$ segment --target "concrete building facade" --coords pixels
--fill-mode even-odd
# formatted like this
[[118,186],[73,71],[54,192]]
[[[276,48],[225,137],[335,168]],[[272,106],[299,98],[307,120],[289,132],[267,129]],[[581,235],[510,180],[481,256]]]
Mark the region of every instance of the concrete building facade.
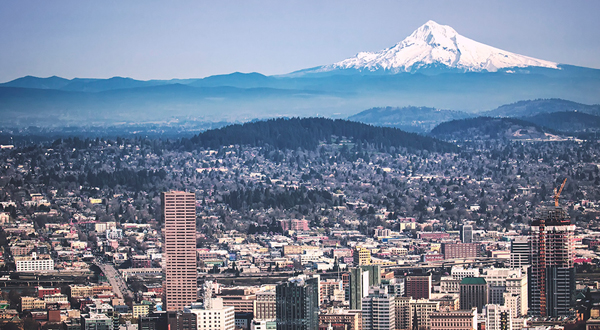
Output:
[[255,320],[276,320],[276,295],[275,291],[262,291],[256,293],[256,299],[254,302],[254,316]]

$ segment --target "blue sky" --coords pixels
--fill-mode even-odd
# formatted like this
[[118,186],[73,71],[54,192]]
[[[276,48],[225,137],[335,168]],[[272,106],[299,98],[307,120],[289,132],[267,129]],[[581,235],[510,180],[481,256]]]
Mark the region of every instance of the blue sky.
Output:
[[267,75],[284,73],[339,61],[362,51],[377,51],[399,42],[428,20],[451,26],[461,34],[477,41],[512,52],[561,63],[600,68],[600,1],[468,1],[464,0],[442,1],[140,1],[53,1],[1,0],[0,8],[0,83],[26,75],[104,78],[118,76],[147,79],[194,78],[234,72],[259,72]]

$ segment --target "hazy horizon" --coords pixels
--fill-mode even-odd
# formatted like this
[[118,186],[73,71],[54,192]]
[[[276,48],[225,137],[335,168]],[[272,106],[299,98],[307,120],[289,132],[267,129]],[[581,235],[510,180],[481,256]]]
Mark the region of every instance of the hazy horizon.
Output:
[[0,8],[0,42],[4,48],[0,55],[3,69],[0,73],[0,83],[28,75],[40,77],[91,78],[129,77],[137,80],[198,78],[236,72],[256,72],[266,75],[275,75],[340,61],[362,51],[378,51],[398,43],[428,20],[451,26],[464,36],[491,46],[515,53],[563,64],[600,68],[600,24],[597,18],[600,2],[579,1],[564,3],[502,1],[484,2],[463,0],[451,2],[429,2],[418,3],[378,1],[368,3],[340,1],[321,2],[309,1],[280,3],[276,1],[212,3],[208,4],[188,1],[174,3],[150,2],[121,2],[83,3],[75,1],[48,2],[42,1],[4,1]]

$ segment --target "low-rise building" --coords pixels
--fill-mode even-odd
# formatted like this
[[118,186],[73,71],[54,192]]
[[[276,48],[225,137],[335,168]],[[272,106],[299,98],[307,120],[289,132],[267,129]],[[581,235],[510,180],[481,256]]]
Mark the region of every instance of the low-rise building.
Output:
[[150,305],[146,304],[134,304],[132,310],[132,317],[136,319],[141,317],[142,316],[147,316],[149,313],[150,309]]
[[16,270],[18,272],[26,272],[49,271],[54,270],[54,260],[48,257],[46,258],[38,258],[36,253],[34,252],[31,257],[19,257],[15,258]]
[[469,310],[447,311],[436,311],[431,313],[430,316],[431,330],[471,330],[478,329],[477,322],[477,309],[475,308]]
[[191,313],[196,315],[197,321],[197,330],[234,330],[235,326],[235,312],[233,306],[224,306],[222,298],[214,298],[209,301],[211,302],[206,301],[202,304],[195,303],[184,309],[184,313]]
[[319,325],[327,325],[327,327],[330,323],[333,328],[342,328],[346,330],[362,330],[362,313],[361,311],[342,309],[329,309],[324,313],[319,315]]
[[104,314],[98,313],[89,313],[81,316],[81,330],[114,330],[114,324],[113,319]]
[[59,302],[63,302],[67,301],[68,303],[68,297],[64,294],[55,294],[51,295],[47,295],[44,297],[44,301],[48,304],[49,303]]

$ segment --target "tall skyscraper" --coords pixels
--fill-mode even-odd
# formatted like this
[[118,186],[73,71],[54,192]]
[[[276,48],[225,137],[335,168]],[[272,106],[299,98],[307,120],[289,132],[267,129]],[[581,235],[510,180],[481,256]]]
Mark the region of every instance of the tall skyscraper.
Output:
[[573,238],[575,229],[575,225],[570,224],[570,220],[564,209],[557,208],[544,211],[542,216],[532,222],[531,229],[531,264],[529,294],[530,313],[535,316],[552,317],[567,316],[573,303],[573,294],[575,290],[575,272],[573,263],[574,249],[574,243]]
[[289,279],[286,283],[277,285],[276,290],[276,316],[277,330],[318,330],[319,326],[319,276],[311,277],[304,275]]
[[463,225],[461,229],[461,239],[462,243],[472,243],[473,239],[473,226],[469,225]]
[[165,269],[165,285],[166,307],[167,311],[173,311],[182,310],[197,300],[197,273],[196,250],[196,220],[195,193],[175,191],[173,192],[163,192],[162,197],[163,214],[164,224],[166,268]]

